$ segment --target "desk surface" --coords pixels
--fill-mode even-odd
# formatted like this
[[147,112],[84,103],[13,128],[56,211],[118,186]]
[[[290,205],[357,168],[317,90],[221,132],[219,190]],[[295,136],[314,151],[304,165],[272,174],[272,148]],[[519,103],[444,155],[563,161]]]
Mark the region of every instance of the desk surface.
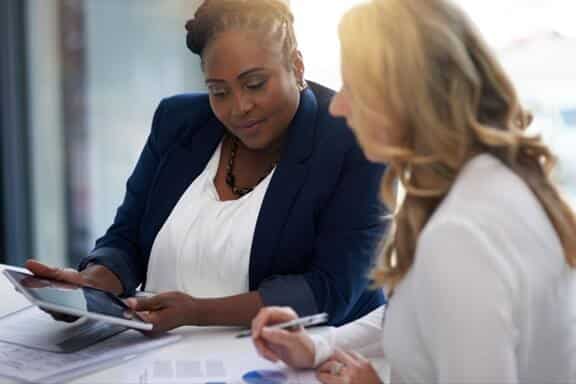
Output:
[[[123,363],[115,365],[81,377],[70,382],[74,384],[134,383],[143,384],[155,381],[153,379],[147,380],[153,373],[153,367],[160,363],[169,363],[185,359],[198,361],[208,358],[217,358],[223,362],[233,383],[242,383],[241,377],[245,372],[256,369],[267,369],[280,367],[257,357],[254,349],[249,338],[237,339],[233,336],[238,332],[238,328],[212,327],[182,327],[174,332],[180,334],[184,337],[177,343],[143,355]],[[30,305],[25,298],[15,291],[3,274],[0,278],[0,294],[2,298],[0,305],[0,317]],[[300,384],[316,382],[313,378],[313,374],[309,373],[295,374],[295,380],[292,384]],[[163,383],[183,383],[186,381],[166,379]],[[247,366],[243,366],[242,361],[246,361]],[[0,264],[0,270],[6,267]]]

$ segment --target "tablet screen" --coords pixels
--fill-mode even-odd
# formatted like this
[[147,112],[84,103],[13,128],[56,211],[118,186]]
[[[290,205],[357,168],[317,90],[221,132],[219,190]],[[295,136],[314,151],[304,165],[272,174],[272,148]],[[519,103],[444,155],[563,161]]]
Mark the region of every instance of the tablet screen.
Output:
[[111,293],[98,289],[73,285],[41,278],[27,274],[9,270],[3,272],[10,276],[19,287],[19,289],[25,290],[25,296],[28,296],[33,302],[41,307],[45,304],[49,304],[53,308],[47,308],[58,311],[54,307],[70,309],[72,314],[85,313],[97,314],[125,320],[135,321],[144,324],[148,324],[143,321],[121,300]]

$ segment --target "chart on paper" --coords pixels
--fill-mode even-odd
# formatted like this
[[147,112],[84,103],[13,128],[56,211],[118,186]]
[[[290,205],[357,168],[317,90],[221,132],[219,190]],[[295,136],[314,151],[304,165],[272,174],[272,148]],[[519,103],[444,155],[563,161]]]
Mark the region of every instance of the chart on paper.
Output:
[[276,381],[272,383],[301,384],[312,384],[317,382],[312,371],[303,371],[297,372],[284,367],[253,358],[249,359],[241,358],[232,359],[231,355],[226,356],[191,359],[156,360],[150,361],[142,360],[129,363],[132,368],[125,371],[135,370],[140,373],[136,376],[122,378],[131,382],[135,381],[139,384],[168,384],[203,383],[252,384],[242,378],[250,378],[259,373],[264,372],[277,378],[284,377],[285,381]]

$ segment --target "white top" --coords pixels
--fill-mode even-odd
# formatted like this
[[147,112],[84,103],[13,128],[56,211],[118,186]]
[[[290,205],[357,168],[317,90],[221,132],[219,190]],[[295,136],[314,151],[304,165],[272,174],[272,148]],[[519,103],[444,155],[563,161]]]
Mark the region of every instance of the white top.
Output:
[[236,200],[220,201],[214,182],[220,158],[221,143],[212,156],[203,172],[193,181],[182,196],[159,232],[153,244],[148,267],[146,290],[154,292],[178,290],[199,298],[223,297],[249,292],[249,261],[257,218],[274,170],[249,193]]
[[480,155],[469,162],[462,171],[452,188],[424,229],[418,241],[415,262],[412,269],[397,287],[382,319],[383,309],[376,310],[362,319],[332,331],[331,337],[317,338],[316,363],[326,360],[335,345],[350,349],[364,349],[370,356],[383,355],[392,368],[391,381],[401,383],[576,383],[576,272],[567,266],[559,239],[541,205],[525,183],[497,159],[489,155]]

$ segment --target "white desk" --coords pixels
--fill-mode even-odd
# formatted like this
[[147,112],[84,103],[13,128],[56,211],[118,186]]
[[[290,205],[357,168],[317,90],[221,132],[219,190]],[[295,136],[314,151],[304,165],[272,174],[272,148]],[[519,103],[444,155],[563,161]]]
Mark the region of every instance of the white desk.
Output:
[[[256,369],[270,369],[278,366],[257,357],[254,349],[249,338],[239,339],[233,338],[238,328],[208,327],[183,327],[174,332],[183,335],[183,339],[177,343],[143,355],[136,358],[76,379],[70,382],[76,384],[113,384],[133,383],[144,384],[148,382],[147,377],[151,377],[154,365],[160,362],[169,362],[186,359],[191,360],[202,360],[206,358],[217,358],[223,361],[229,375],[233,379],[231,383],[242,383],[241,377],[245,372]],[[13,312],[29,305],[22,295],[16,292],[3,275],[0,278],[0,316]],[[309,373],[297,374],[291,384],[303,384],[314,383],[313,374]],[[166,379],[163,383],[184,383],[184,381]],[[0,270],[6,267],[0,264]],[[246,361],[246,366],[241,362]]]

